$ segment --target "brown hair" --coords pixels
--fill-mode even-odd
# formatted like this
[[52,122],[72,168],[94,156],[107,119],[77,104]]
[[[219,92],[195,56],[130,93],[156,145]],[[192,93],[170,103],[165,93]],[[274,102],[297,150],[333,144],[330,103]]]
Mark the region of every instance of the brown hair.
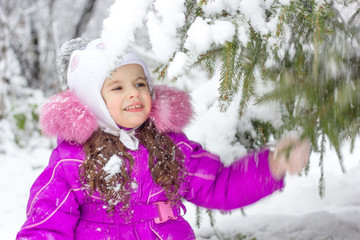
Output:
[[[120,142],[119,138],[99,129],[84,143],[84,149],[87,157],[80,169],[80,176],[84,187],[90,192],[90,197],[95,191],[99,192],[103,200],[107,202],[108,206],[107,211],[109,212],[113,211],[117,203],[121,202],[123,210],[128,209],[132,189],[131,184],[133,181],[131,174],[134,164],[134,159],[125,146]],[[147,120],[137,131],[136,136],[149,152],[148,164],[154,181],[161,186],[165,190],[166,196],[170,201],[175,202],[179,201],[180,197],[179,190],[187,173],[184,167],[184,157],[182,153],[166,133],[162,133],[156,130],[155,125]],[[113,156],[119,157],[122,161],[119,173],[111,175],[103,168]]]

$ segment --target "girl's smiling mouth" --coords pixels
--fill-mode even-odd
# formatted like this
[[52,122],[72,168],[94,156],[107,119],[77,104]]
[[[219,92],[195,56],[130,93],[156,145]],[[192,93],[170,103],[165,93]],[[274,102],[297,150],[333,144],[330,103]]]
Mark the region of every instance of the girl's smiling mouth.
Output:
[[143,107],[143,105],[139,104],[133,104],[135,105],[131,105],[123,109],[126,111],[135,112],[142,111]]

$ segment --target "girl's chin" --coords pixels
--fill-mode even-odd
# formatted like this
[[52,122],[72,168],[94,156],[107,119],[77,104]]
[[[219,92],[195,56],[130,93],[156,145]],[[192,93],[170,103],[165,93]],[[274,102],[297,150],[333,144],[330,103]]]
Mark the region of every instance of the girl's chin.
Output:
[[146,120],[142,121],[141,121],[129,123],[118,124],[117,122],[117,126],[124,129],[129,130],[135,128],[136,128],[142,125]]

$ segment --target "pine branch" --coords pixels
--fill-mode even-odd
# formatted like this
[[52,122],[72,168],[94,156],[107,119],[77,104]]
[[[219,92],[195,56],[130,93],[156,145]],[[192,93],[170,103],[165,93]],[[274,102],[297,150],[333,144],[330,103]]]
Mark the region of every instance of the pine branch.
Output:
[[353,22],[357,16],[358,15],[360,14],[360,8],[358,9],[357,10],[350,18],[347,23],[348,25],[352,25]]
[[352,138],[351,141],[350,147],[350,151],[352,154],[354,149],[355,143],[355,138]]
[[[232,53],[233,43],[227,43],[226,47],[224,48],[225,52],[225,59],[222,66],[222,70],[223,74],[222,81],[223,82],[222,86],[222,90],[226,92],[227,92],[230,90],[231,86],[232,68],[233,65],[231,64],[233,63],[232,58],[233,60]],[[225,100],[229,99],[228,98],[226,94],[223,98]]]
[[254,76],[250,76],[248,77],[243,79],[242,92],[242,97],[240,101],[239,115],[240,117],[243,116],[244,112],[245,111],[247,107],[251,97],[254,93],[255,78]]
[[215,226],[215,219],[213,215],[213,211],[209,209],[207,209],[206,212],[209,218],[210,222],[210,226],[213,227]]
[[213,75],[215,71],[215,67],[217,60],[220,56],[220,55],[224,48],[214,47],[212,49],[208,51],[204,54],[202,54],[194,64],[194,66],[202,65],[205,69],[210,75]]
[[166,71],[169,65],[165,65],[161,70],[160,72],[159,79],[164,79],[166,75]]
[[163,64],[153,70],[153,73],[158,75],[157,78],[158,80],[162,80],[165,79],[166,75],[166,71],[169,65],[170,64]]
[[233,42],[227,42],[225,46],[224,46],[222,50],[221,63],[222,61],[220,73],[219,102],[220,110],[225,112],[229,104],[232,100],[238,86],[233,82],[235,74],[235,62],[238,46],[234,40]]
[[199,206],[196,206],[196,225],[199,229],[202,221],[201,213],[201,210]]
[[240,208],[240,209],[242,216],[246,217],[247,216],[245,211],[244,208]]
[[251,37],[252,41],[248,45],[243,51],[243,55],[240,56],[238,61],[242,61],[239,65],[239,73],[238,78],[242,80],[242,96],[240,101],[239,116],[240,117],[243,115],[247,108],[248,103],[249,103],[251,98],[254,96],[256,80],[255,76],[256,66],[263,66],[267,56],[263,41],[260,35],[251,28]]
[[279,37],[281,32],[282,32],[282,27],[284,23],[285,14],[288,9],[288,7],[286,6],[282,9],[280,17],[279,16],[279,20],[277,24],[277,29],[276,36]]
[[196,0],[188,0],[186,1],[185,2],[186,11],[185,14],[185,22],[184,26],[180,29],[179,30],[180,39],[181,41],[179,45],[179,48],[181,52],[186,52],[186,48],[185,50],[184,45],[187,35],[188,31],[190,28],[192,24],[198,16],[203,16],[203,13],[201,7],[199,7]]
[[337,154],[340,166],[341,169],[344,174],[346,171],[344,165],[343,159],[339,146],[338,146],[334,148],[336,149],[335,150]]
[[325,194],[325,188],[324,171],[324,161],[325,145],[326,139],[325,141],[325,136],[323,133],[322,135],[320,149],[320,159],[319,163],[320,171],[319,188],[319,194],[321,198],[323,198]]

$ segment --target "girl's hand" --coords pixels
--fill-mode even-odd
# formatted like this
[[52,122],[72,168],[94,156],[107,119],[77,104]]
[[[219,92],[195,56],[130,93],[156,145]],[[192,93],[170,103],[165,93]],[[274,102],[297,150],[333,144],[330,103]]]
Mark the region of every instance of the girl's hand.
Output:
[[270,153],[269,160],[270,169],[272,174],[275,178],[283,178],[287,171],[291,174],[296,174],[300,173],[303,168],[307,165],[310,153],[310,142],[308,139],[302,140],[293,137],[289,137],[280,140],[276,145],[275,151]]

